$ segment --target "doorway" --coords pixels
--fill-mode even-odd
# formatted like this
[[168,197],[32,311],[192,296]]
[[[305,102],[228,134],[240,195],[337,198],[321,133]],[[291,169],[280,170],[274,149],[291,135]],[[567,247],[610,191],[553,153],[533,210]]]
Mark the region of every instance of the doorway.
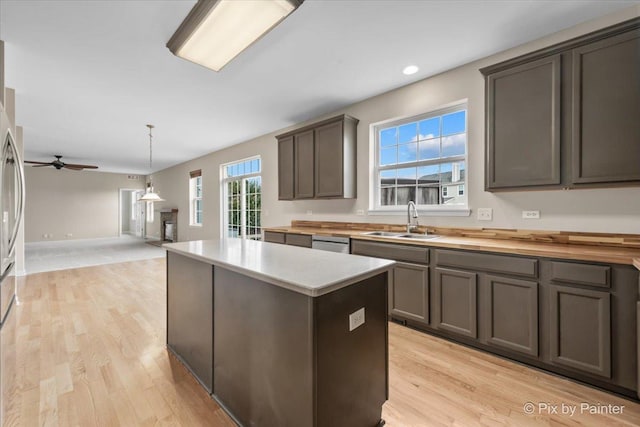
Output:
[[146,215],[146,203],[138,203],[137,200],[144,194],[144,190],[136,189],[119,189],[119,196],[120,205],[119,214],[119,235],[130,235],[141,238],[145,237]]

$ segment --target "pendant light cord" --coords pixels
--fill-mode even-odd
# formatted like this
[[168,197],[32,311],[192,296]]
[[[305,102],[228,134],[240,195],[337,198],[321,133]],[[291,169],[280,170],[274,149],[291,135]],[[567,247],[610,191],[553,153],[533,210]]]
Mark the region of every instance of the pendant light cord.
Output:
[[150,124],[145,125],[149,128],[149,138],[150,150],[149,148],[150,154],[150,158],[149,156],[150,161],[149,163],[150,165],[149,170],[150,168],[149,183],[151,193],[153,191],[152,178],[152,130],[154,126]]

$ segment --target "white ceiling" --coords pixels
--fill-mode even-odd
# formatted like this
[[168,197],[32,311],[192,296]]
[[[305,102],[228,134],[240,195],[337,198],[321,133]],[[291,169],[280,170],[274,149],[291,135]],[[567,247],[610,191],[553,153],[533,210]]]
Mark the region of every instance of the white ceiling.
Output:
[[[307,0],[293,15],[217,73],[172,56],[165,44],[196,1],[134,1],[26,1],[0,0],[0,39],[5,41],[7,86],[17,89],[17,123],[25,128],[25,157],[30,160],[53,160],[52,154],[63,154],[68,162],[98,164],[101,171],[149,173],[147,123],[154,123],[154,171],[338,109],[366,98],[640,2],[620,1],[461,1]],[[420,65],[419,73],[407,77],[400,72],[408,64]]]

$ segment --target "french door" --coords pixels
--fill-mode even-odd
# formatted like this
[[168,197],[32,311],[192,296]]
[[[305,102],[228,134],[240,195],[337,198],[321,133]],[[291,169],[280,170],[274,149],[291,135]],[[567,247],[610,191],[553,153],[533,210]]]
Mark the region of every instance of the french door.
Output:
[[223,184],[224,188],[223,211],[223,231],[227,237],[233,237],[257,240],[261,240],[261,191],[260,158],[243,161],[223,166]]

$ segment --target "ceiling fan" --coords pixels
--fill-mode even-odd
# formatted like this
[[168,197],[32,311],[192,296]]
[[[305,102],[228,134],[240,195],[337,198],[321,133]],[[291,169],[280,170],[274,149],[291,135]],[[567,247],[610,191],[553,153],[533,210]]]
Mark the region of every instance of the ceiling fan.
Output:
[[94,169],[98,169],[98,166],[90,165],[76,164],[66,163],[61,161],[62,155],[55,155],[56,158],[57,159],[51,162],[47,162],[31,161],[25,160],[24,163],[33,164],[33,167],[39,167],[52,166],[59,170],[63,168],[73,170]]

